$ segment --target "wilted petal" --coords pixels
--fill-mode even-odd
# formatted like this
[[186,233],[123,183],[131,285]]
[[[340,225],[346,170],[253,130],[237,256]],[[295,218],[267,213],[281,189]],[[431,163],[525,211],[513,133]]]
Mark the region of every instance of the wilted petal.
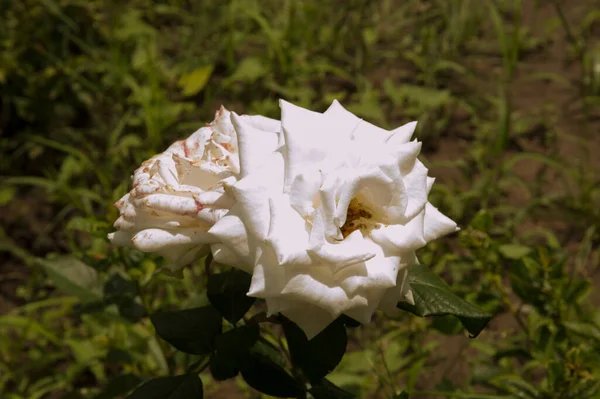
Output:
[[144,252],[152,252],[157,251],[169,246],[192,244],[207,244],[214,241],[214,237],[203,229],[197,228],[183,228],[172,232],[162,229],[148,229],[138,232],[132,239],[133,245],[138,249]]
[[[222,107],[215,113],[215,120],[206,126],[199,129],[188,138],[174,143],[165,151],[145,161],[133,174],[133,190],[115,204],[121,213],[113,226],[120,231],[109,236],[116,245],[134,245],[143,251],[154,252],[171,260],[175,268],[199,255],[204,243],[214,243],[214,237],[207,232],[214,223],[224,216],[235,203],[234,198],[225,190],[234,185],[239,176],[238,141],[229,111]],[[270,152],[278,143],[279,122],[259,116],[254,117],[240,116],[239,120],[259,136],[271,137]],[[247,244],[239,249],[242,253],[239,257],[248,262],[248,238],[236,240]],[[268,127],[268,132],[260,129]]]

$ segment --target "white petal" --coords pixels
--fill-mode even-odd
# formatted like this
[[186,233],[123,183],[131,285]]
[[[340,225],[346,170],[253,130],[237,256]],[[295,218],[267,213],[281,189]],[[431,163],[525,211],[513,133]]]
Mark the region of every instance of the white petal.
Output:
[[315,306],[311,306],[307,304],[299,304],[299,306],[287,309],[281,312],[285,316],[298,325],[304,332],[309,340],[313,338],[335,320],[335,318],[325,311]]
[[416,161],[409,173],[404,176],[403,183],[406,189],[408,196],[408,201],[404,217],[408,220],[413,218],[424,209],[427,202],[427,173],[428,171],[420,161]]
[[253,268],[248,262],[243,260],[240,256],[224,244],[218,243],[211,245],[211,252],[212,252],[214,261],[222,264],[232,266],[252,274]]
[[111,243],[115,245],[129,247],[133,248],[133,244],[131,240],[133,238],[133,234],[123,231],[115,231],[117,232],[110,233],[108,234],[108,238],[111,242]]
[[438,238],[456,231],[458,228],[455,222],[443,214],[435,207],[428,202],[425,209],[424,216],[424,239],[429,242]]
[[305,217],[311,214],[314,210],[314,203],[318,196],[321,182],[321,175],[317,170],[309,172],[298,174],[292,182],[289,192],[290,201],[291,205],[301,216]]
[[391,254],[399,254],[403,252],[415,250],[424,246],[427,242],[424,235],[424,212],[421,212],[405,225],[395,225],[385,226],[375,229],[370,232],[370,236],[373,241],[383,247],[385,251]]
[[313,267],[300,269],[296,269],[287,281],[281,293],[285,298],[303,303],[312,304],[330,313],[334,318],[338,316],[346,309],[356,306],[366,305],[366,299],[359,297],[355,297],[349,298],[343,288],[339,287],[331,274],[324,268]]
[[366,304],[362,306],[356,306],[351,308],[344,311],[345,314],[360,322],[364,324],[370,323],[373,314],[375,310],[376,310],[385,291],[380,289],[366,289],[362,290],[361,297],[365,299]]
[[257,129],[267,132],[273,132],[278,133],[281,129],[281,121],[259,115],[241,115],[240,118],[245,122]]
[[282,129],[285,140],[286,168],[284,192],[288,192],[289,188],[297,175],[308,166],[316,168],[320,162],[324,161],[328,155],[343,149],[343,138],[349,137],[351,130],[341,130],[337,124],[335,118],[299,107],[280,99]]
[[314,259],[315,263],[321,263],[330,267],[336,272],[341,269],[361,262],[364,262],[376,256],[369,244],[364,240],[360,231],[354,231],[342,241],[334,244],[326,243],[322,245],[310,248],[308,252],[310,256]]
[[342,240],[343,237],[339,228],[335,223],[335,219],[337,207],[337,199],[338,189],[342,187],[344,182],[342,178],[337,174],[333,173],[326,176],[319,191],[320,199],[320,207],[318,211],[320,211],[322,215],[324,224],[324,230],[325,236],[329,239]]
[[195,186],[204,190],[208,190],[217,185],[220,180],[226,176],[205,170],[207,165],[202,165],[196,161],[194,162],[184,158],[176,154],[173,154],[173,160],[178,175],[178,179],[181,184]]
[[237,205],[231,209],[229,213],[216,222],[208,231],[208,232],[218,240],[237,256],[243,263],[239,264],[230,263],[229,265],[245,269],[254,265],[252,258],[253,254],[250,250],[246,228],[240,216],[239,206]]
[[175,185],[179,184],[179,181],[172,164],[163,159],[163,161],[157,159],[156,166],[158,170],[158,173],[164,182],[168,185]]
[[414,121],[406,124],[395,129],[391,132],[391,136],[387,139],[387,143],[391,145],[408,143],[414,132],[418,122]]
[[264,298],[271,297],[279,297],[286,282],[285,268],[266,262],[262,263],[260,262],[254,266],[252,279],[248,294],[246,295]]
[[325,112],[325,114],[334,118],[339,124],[341,129],[345,131],[348,130],[352,131],[352,136],[354,140],[365,143],[380,142],[384,142],[390,137],[391,133],[386,130],[376,126],[359,118],[347,110],[336,100],[334,100],[330,107]]
[[379,309],[383,310],[387,315],[391,316],[396,315],[399,311],[396,306],[398,302],[405,301],[410,289],[408,282],[408,271],[411,266],[416,263],[416,258],[414,252],[410,252],[402,255],[399,265],[399,271],[397,275],[396,285],[386,290],[386,291],[379,303]]
[[144,252],[150,252],[157,251],[169,246],[173,246],[191,244],[205,244],[213,242],[215,239],[212,235],[199,228],[182,228],[172,232],[161,229],[146,229],[139,232],[132,238],[133,245],[138,249]]
[[350,295],[354,295],[361,292],[364,288],[368,290],[374,289],[378,289],[382,291],[394,286],[396,283],[398,271],[401,266],[401,258],[397,256],[390,256],[386,257],[381,249],[372,249],[378,252],[377,256],[362,263],[350,266],[339,271],[335,275],[336,280],[340,281],[340,286]]
[[241,216],[245,222],[251,236],[256,236],[258,240],[263,241],[267,236],[269,228],[270,211],[268,198],[281,195],[283,183],[283,159],[280,153],[274,153],[264,162],[256,172],[249,175],[242,179],[231,188],[231,191],[234,195],[240,208]]
[[270,199],[270,226],[268,235],[266,242],[271,245],[276,259],[277,265],[304,265],[311,264],[312,261],[307,252],[309,241],[309,234],[307,230],[307,223],[289,204],[285,197],[277,201]]
[[435,181],[435,178],[427,176],[427,193],[429,194],[432,188]]
[[240,117],[235,112],[231,112],[231,120],[236,131],[239,146],[240,174],[243,177],[256,170],[264,161],[266,156],[272,153],[277,149],[279,138],[276,132],[263,131],[255,127]]
[[192,262],[206,255],[209,251],[209,247],[205,245],[190,244],[188,245],[171,247],[167,247],[155,252],[172,262],[166,266],[171,270],[175,271]]
[[178,215],[185,215],[192,216],[196,215],[199,210],[195,200],[193,198],[189,198],[164,194],[153,194],[134,201],[134,205],[141,206],[145,206],[151,209],[175,214]]

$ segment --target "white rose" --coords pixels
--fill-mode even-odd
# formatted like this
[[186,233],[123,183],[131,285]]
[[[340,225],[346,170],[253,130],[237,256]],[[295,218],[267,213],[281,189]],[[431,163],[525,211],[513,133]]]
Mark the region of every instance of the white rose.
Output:
[[342,313],[367,324],[376,308],[393,313],[399,300],[413,301],[406,280],[408,268],[416,262],[415,251],[434,239],[457,230],[457,225],[426,201],[434,179],[427,176],[427,169],[417,158],[422,144],[410,140],[416,125],[415,121],[389,132],[359,119],[335,101],[325,113],[315,113],[281,100],[283,145],[254,140],[253,127],[232,113],[242,157],[258,159],[262,161],[241,166],[243,178],[226,189],[236,201],[230,212],[209,229],[221,242],[211,245],[214,257],[253,274],[249,296],[265,298],[269,314],[281,313],[299,325],[311,339]]
[[[217,220],[228,212],[233,203],[233,198],[224,191],[223,187],[236,181],[240,168],[236,135],[230,120],[230,112],[223,107],[216,113],[214,121],[198,130],[185,140],[175,142],[165,151],[144,162],[133,174],[133,189],[114,205],[120,210],[120,216],[113,226],[119,231],[109,234],[109,238],[114,244],[133,247],[145,252],[155,252],[172,261],[171,267],[175,269],[193,260],[205,245],[216,241],[207,231]],[[260,116],[241,116],[242,121],[254,127],[258,133],[271,137],[278,137],[280,122]]]

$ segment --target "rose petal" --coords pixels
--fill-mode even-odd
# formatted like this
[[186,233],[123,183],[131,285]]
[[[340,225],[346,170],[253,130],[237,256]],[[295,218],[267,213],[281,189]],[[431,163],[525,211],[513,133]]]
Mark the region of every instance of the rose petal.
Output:
[[238,143],[240,151],[239,155],[240,165],[240,175],[242,178],[257,169],[264,161],[265,157],[274,152],[278,147],[279,138],[276,132],[263,131],[255,127],[248,121],[243,119],[234,112],[231,112],[231,121],[236,130]]
[[144,252],[150,252],[157,251],[169,246],[191,244],[206,244],[214,242],[215,238],[204,230],[199,228],[182,228],[172,232],[164,229],[146,229],[139,232],[133,236],[132,241],[133,245],[138,249]]
[[289,308],[281,312],[285,316],[298,325],[304,332],[309,340],[313,338],[335,320],[330,314],[316,306],[311,306],[307,304],[301,303],[297,307]]
[[392,145],[408,143],[413,135],[417,125],[417,121],[413,121],[399,127],[395,129],[391,132],[391,136],[387,139],[387,143]]
[[438,209],[429,203],[427,203],[424,212],[424,237],[426,241],[431,241],[443,236],[449,234],[458,230],[457,224],[449,218],[441,213]]

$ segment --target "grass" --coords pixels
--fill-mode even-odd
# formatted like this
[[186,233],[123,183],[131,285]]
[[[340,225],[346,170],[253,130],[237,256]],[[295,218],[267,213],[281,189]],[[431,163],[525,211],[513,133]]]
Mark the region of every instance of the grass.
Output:
[[[406,0],[326,2],[311,0],[148,1],[27,0],[9,3],[0,23],[0,253],[0,392],[5,399],[60,398],[117,398],[141,380],[183,369],[190,361],[156,338],[146,315],[160,308],[206,303],[202,262],[186,270],[182,279],[157,271],[164,261],[146,254],[111,247],[105,238],[118,214],[112,204],[129,189],[129,175],[141,162],[208,121],[221,103],[240,112],[278,117],[278,97],[321,111],[335,98],[364,119],[388,128],[419,119],[417,137],[425,142],[422,157],[438,181],[430,199],[462,227],[460,234],[430,245],[419,254],[422,262],[444,277],[458,294],[498,315],[480,337],[469,340],[454,319],[425,320],[406,315],[393,320],[378,317],[372,325],[352,330],[351,351],[330,378],[361,397],[386,398],[404,389],[414,398],[600,398],[600,325],[598,277],[600,230],[600,164],[595,154],[600,148],[600,17],[598,1],[564,2],[557,0]],[[209,398],[259,397],[239,381],[219,385],[203,375]],[[60,278],[68,267],[82,267],[88,273],[84,292]]]

